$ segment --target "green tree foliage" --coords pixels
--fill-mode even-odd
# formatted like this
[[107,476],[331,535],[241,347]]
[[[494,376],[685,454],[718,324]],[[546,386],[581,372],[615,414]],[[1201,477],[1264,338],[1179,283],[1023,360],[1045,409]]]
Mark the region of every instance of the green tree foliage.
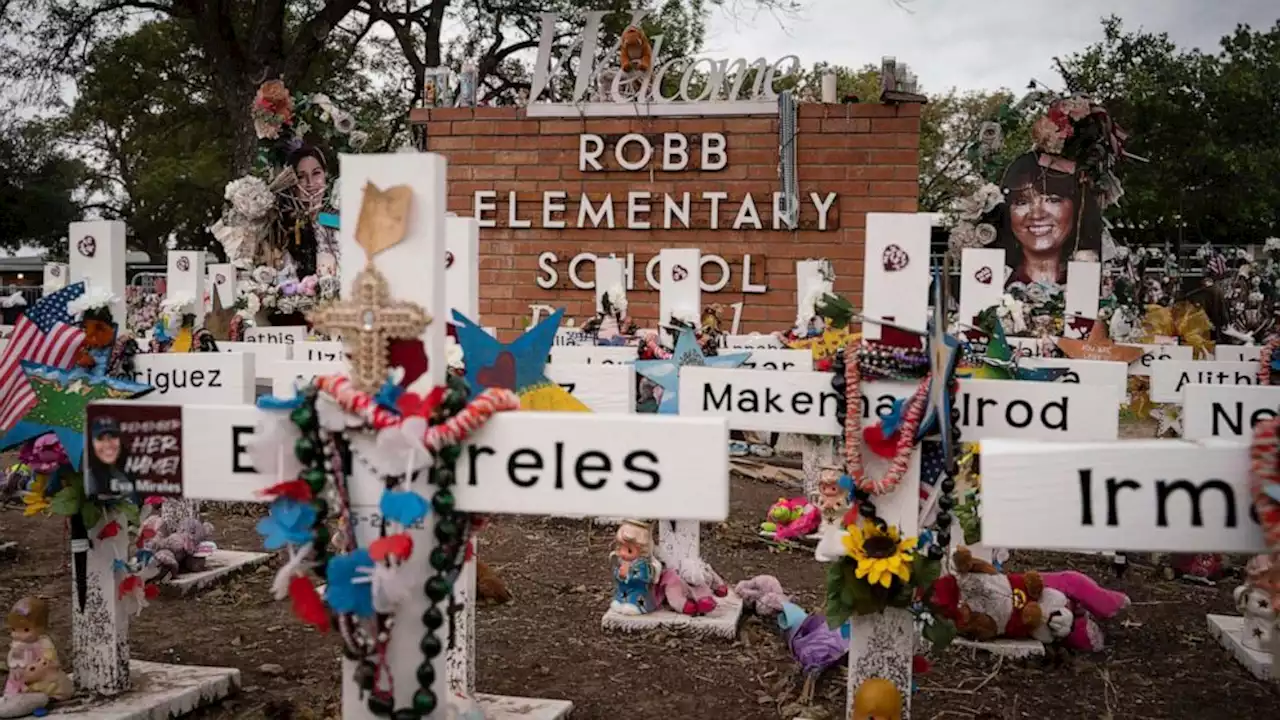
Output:
[[983,123],[1004,120],[1003,148],[989,164],[995,167],[1004,167],[1015,157],[1031,148],[1029,129],[1035,118],[1035,105],[1021,104],[1009,90],[958,92],[953,89],[946,93],[931,96],[921,113],[920,166],[920,192],[919,207],[922,212],[944,212],[956,199],[968,196],[982,183],[994,179],[986,176],[986,169],[972,166],[970,149],[978,139],[978,132]]
[[68,224],[80,218],[81,212],[77,190],[85,170],[85,166],[57,150],[47,126],[39,123],[11,124],[0,127],[0,248],[14,250],[25,245],[56,249],[66,236]]
[[1132,137],[1125,149],[1150,161],[1124,163],[1122,177],[1125,193],[1113,216],[1139,242],[1234,243],[1258,242],[1280,231],[1280,125],[1275,121],[1280,105],[1280,22],[1264,32],[1242,25],[1223,39],[1217,53],[1180,49],[1164,34],[1127,31],[1114,16],[1103,21],[1104,39],[1083,51],[1058,60],[1062,75],[1071,87],[1100,97],[1116,120]]

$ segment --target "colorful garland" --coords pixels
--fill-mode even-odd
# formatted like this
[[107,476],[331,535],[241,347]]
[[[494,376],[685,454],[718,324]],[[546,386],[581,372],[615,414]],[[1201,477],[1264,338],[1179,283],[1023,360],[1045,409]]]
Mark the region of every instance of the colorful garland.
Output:
[[908,402],[890,467],[884,476],[877,479],[868,477],[862,460],[861,447],[863,443],[862,415],[861,372],[863,344],[847,346],[844,352],[844,370],[846,410],[844,433],[847,472],[861,491],[875,495],[885,495],[896,489],[910,464],[910,459],[916,444],[916,436],[924,415],[928,385],[928,376],[921,382]]

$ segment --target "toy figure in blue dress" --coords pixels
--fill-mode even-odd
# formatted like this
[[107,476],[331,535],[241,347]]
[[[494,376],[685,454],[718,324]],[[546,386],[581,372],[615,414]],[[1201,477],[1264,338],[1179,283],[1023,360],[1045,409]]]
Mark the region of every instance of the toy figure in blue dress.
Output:
[[615,594],[610,611],[626,615],[641,615],[656,611],[659,606],[655,593],[656,584],[661,574],[661,564],[653,556],[652,533],[647,523],[635,520],[623,520],[615,536],[616,550],[610,555],[615,587]]

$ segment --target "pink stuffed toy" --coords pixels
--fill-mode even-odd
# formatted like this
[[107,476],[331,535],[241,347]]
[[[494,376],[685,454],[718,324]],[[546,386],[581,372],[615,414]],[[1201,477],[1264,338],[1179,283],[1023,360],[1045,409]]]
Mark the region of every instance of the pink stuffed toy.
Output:
[[[1074,571],[1044,572],[1040,574],[1045,587],[1062,593],[1069,601],[1069,609],[1072,619],[1069,631],[1060,638],[1065,645],[1076,650],[1097,652],[1103,649],[1105,637],[1095,618],[1110,619],[1130,605],[1130,599],[1123,593],[1100,587],[1090,576]],[[1053,624],[1051,617],[1048,624]]]
[[718,607],[716,597],[725,597],[728,593],[728,585],[704,562],[691,559],[684,562],[682,567],[675,569],[668,567],[664,569],[660,576],[657,589],[657,596],[672,610],[691,616],[708,615]]
[[785,541],[800,538],[815,532],[820,525],[821,515],[820,510],[805,497],[788,499],[780,499],[769,509],[768,520],[760,526],[763,532],[772,533],[776,541]]

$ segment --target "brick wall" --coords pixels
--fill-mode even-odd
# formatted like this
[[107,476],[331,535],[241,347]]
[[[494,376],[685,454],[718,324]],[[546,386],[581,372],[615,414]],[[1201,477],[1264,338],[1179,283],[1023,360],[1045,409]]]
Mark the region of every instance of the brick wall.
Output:
[[[657,321],[658,295],[644,281],[644,264],[662,248],[694,247],[723,256],[731,264],[731,281],[720,293],[703,293],[703,304],[744,302],[742,332],[767,332],[786,328],[795,317],[795,260],[826,257],[835,263],[838,291],[860,302],[866,212],[916,212],[918,195],[919,105],[805,105],[800,106],[797,158],[800,198],[804,198],[799,231],[772,231],[772,193],[778,190],[778,119],[769,117],[528,119],[517,107],[415,110],[413,121],[426,124],[428,150],[448,157],[449,210],[465,216],[473,216],[476,190],[497,191],[497,209],[485,214],[499,226],[481,229],[480,290],[481,321],[509,339],[521,326],[532,302],[566,307],[568,317],[584,319],[593,313],[595,291],[578,289],[568,281],[567,261],[581,252],[635,254],[635,286],[628,294],[633,317],[644,327]],[[618,167],[613,154],[614,142],[629,132],[650,137],[656,147],[652,171],[627,172]],[[578,196],[585,193],[597,205],[610,193],[614,199],[617,228],[577,228]],[[690,140],[691,169],[680,172],[661,171],[662,133],[683,132]],[[697,170],[701,132],[721,132],[726,138],[728,164],[720,171]],[[692,192],[691,228],[661,228],[663,193],[682,194]],[[626,228],[628,191],[652,191],[654,230]],[[544,190],[568,192],[567,230],[541,228]],[[598,134],[607,142],[603,171],[579,171],[579,142],[582,133]],[[765,229],[729,229],[747,193],[755,198]],[[549,291],[538,286],[538,256],[546,250],[558,254],[559,283]],[[812,190],[822,197],[836,192],[826,231],[817,230],[817,210],[807,200]],[[720,205],[720,229],[709,229],[711,202],[698,200],[703,191],[724,191],[730,197]],[[742,293],[742,255],[752,255],[752,282],[768,285],[766,294]],[[508,228],[508,193],[516,192],[517,218],[533,220],[532,229]],[[579,274],[584,281],[594,279],[592,263],[582,263]],[[715,283],[720,270],[708,264],[703,280]],[[633,144],[624,157],[634,163],[642,151]]]

